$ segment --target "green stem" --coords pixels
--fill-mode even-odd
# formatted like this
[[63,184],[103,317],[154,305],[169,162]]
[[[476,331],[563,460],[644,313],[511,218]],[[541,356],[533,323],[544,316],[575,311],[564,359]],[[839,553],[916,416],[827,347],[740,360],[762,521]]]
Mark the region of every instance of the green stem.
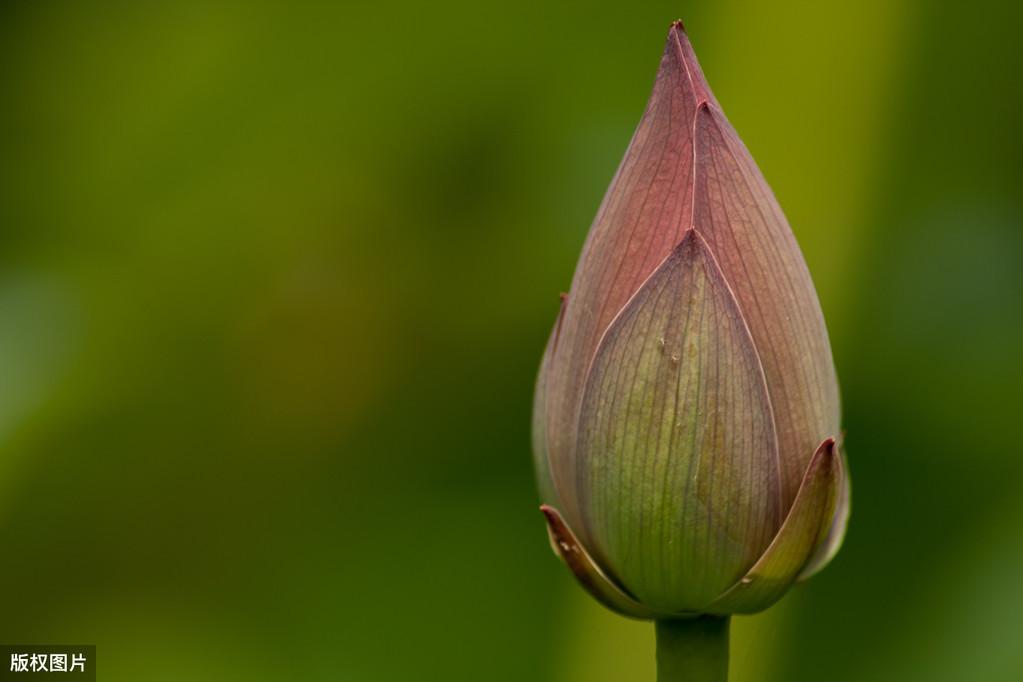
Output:
[[661,620],[656,622],[656,642],[657,682],[728,682],[729,617],[702,616],[697,618],[672,620]]

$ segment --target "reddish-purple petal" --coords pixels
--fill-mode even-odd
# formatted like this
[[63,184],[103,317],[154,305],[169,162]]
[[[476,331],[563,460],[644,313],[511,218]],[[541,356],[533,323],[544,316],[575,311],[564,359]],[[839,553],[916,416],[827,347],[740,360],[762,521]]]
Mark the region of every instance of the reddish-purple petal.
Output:
[[764,369],[775,416],[779,442],[784,500],[791,505],[816,444],[840,431],[838,390],[825,323],[811,278],[799,248],[776,199],[747,150],[721,112],[709,105],[699,110],[696,123],[696,172],[694,225],[706,239],[736,297],[752,335]]
[[599,341],[612,320],[652,272],[671,253],[691,223],[693,186],[693,128],[697,107],[709,94],[683,31],[679,25],[671,29],[653,90],[644,114],[593,223],[573,279],[558,350],[552,356],[548,379],[548,442],[552,454],[554,482],[560,494],[566,518],[575,526],[579,526],[578,504],[570,484],[575,468],[574,434],[583,383]]

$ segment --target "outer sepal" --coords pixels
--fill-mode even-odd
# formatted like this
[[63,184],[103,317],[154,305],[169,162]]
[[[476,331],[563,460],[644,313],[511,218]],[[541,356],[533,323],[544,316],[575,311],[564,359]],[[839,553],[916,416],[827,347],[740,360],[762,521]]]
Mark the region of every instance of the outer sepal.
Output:
[[805,581],[826,567],[838,552],[844,540],[851,510],[851,478],[844,449],[840,444],[835,446],[841,453],[842,481],[834,515],[825,535],[818,546],[810,560],[802,570],[798,577],[797,582]]
[[641,604],[616,585],[593,560],[566,524],[558,511],[549,505],[541,505],[540,509],[546,518],[550,542],[553,551],[567,565],[581,585],[598,601],[611,610],[625,616],[637,619],[653,619],[669,615],[659,613]]
[[834,438],[827,438],[816,450],[805,473],[793,505],[780,530],[764,553],[743,578],[712,603],[705,611],[715,614],[754,613],[769,607],[784,595],[794,582],[829,529],[840,493],[843,478],[842,459],[836,450]]

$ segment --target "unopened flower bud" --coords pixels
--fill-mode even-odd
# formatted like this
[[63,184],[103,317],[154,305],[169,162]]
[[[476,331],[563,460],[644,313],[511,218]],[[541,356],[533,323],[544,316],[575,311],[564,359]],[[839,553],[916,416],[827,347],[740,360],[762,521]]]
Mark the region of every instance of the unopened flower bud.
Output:
[[840,449],[840,409],[838,387],[823,316],[806,264],[774,195],[708,87],[682,25],[671,27],[650,101],[594,221],[541,363],[534,406],[534,453],[553,548],[594,596],[621,613],[642,618],[754,612],[773,604],[796,581],[821,569],[839,548],[848,516],[848,482]]

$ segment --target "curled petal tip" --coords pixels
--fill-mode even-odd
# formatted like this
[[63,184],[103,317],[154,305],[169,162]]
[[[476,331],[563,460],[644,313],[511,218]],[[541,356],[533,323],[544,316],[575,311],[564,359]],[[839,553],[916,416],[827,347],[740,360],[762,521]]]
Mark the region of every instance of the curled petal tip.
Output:
[[560,559],[562,549],[559,545],[559,541],[554,530],[558,522],[557,513],[553,508],[545,504],[541,504],[539,508],[545,517],[547,524],[548,535],[552,550]]
[[816,548],[813,555],[802,570],[796,582],[801,582],[811,577],[827,566],[837,553],[843,543],[849,519],[851,506],[851,488],[847,462],[842,448],[832,439],[832,449],[840,471],[837,496],[834,513],[829,523],[824,526]]
[[557,510],[549,505],[544,504],[539,507],[546,519],[549,537],[553,551],[567,565],[581,585],[596,599],[606,607],[622,615],[639,619],[651,619],[660,615],[641,604],[627,594],[610,579],[590,556],[566,524]]
[[541,503],[540,510],[545,516],[550,543],[555,555],[562,559],[578,577],[575,565],[579,563],[583,558],[589,559],[581,545],[566,524],[557,510],[549,505]]

